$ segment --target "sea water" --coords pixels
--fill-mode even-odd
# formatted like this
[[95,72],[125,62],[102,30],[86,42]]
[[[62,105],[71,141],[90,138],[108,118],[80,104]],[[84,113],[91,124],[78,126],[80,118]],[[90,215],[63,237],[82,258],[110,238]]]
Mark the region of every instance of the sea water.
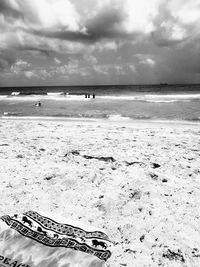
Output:
[[[167,85],[143,85],[97,86],[84,86],[32,87],[24,87],[0,88],[0,116],[3,117],[53,117],[58,118],[101,119],[117,121],[148,120],[164,120],[185,121],[200,122],[200,85]],[[90,98],[85,98],[86,94],[90,94]],[[39,100],[42,106],[36,106]],[[11,95],[13,92],[18,92],[17,95]],[[56,93],[51,95],[47,93]],[[92,97],[95,93],[95,98]]]

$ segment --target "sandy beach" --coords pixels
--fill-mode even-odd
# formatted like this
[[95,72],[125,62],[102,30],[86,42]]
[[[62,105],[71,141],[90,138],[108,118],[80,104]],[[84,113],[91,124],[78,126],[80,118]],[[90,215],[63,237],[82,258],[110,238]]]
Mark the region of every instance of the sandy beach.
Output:
[[105,266],[114,267],[125,266],[129,267],[138,266],[200,266],[200,125],[190,124],[134,122],[121,124],[117,123],[85,121],[27,120],[1,119],[0,124],[0,197],[0,215],[19,213],[29,210],[42,210],[58,213],[65,217],[105,229],[114,244],[113,254]]

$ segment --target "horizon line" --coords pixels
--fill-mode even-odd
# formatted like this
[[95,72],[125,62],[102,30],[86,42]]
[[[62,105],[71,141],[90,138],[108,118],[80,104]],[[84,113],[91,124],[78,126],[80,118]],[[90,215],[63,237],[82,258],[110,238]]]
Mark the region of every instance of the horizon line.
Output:
[[200,85],[200,83],[154,83],[156,84],[152,83],[153,84],[149,83],[151,84],[107,84],[99,85],[101,84],[93,85],[43,85],[25,86],[19,86],[21,85],[13,86],[0,86],[0,90],[2,88],[26,88],[43,87],[83,87],[87,86],[90,87],[94,86],[98,87],[107,86],[167,86],[180,85],[178,86],[185,85]]

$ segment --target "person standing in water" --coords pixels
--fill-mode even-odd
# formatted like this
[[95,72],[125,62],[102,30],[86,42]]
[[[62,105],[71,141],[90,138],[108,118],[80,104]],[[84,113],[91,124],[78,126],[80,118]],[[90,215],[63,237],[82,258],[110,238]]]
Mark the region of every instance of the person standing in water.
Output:
[[36,107],[40,107],[41,106],[41,102],[39,100],[38,103],[35,104]]

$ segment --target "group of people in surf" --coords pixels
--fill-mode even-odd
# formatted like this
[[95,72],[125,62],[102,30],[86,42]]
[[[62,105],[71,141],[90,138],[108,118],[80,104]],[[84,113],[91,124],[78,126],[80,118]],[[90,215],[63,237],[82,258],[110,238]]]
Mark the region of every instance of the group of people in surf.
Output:
[[[90,98],[90,94],[85,94],[85,98]],[[93,92],[92,96],[93,100],[95,98],[95,94]]]
[[[36,107],[40,107],[42,105],[40,101],[39,101],[36,103],[35,104]],[[90,98],[90,94],[85,94],[85,98]],[[93,100],[95,98],[95,94],[93,92],[92,96]]]

